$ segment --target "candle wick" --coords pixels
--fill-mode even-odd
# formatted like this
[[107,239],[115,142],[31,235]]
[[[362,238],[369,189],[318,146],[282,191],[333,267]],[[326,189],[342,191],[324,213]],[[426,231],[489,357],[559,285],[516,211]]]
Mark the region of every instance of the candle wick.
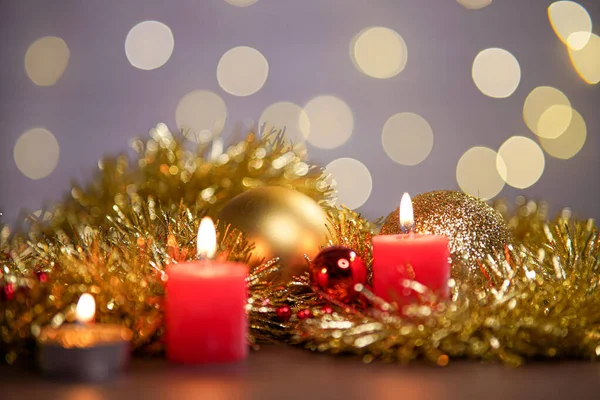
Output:
[[202,261],[206,261],[211,260],[211,256],[210,258],[206,253],[203,252],[197,255],[197,260]]
[[400,225],[400,229],[403,234],[407,234],[412,236],[414,233],[414,223],[406,223]]

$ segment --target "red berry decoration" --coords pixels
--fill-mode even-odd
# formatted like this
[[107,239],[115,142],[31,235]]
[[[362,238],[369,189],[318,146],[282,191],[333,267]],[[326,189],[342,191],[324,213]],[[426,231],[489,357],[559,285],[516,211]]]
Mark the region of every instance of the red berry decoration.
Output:
[[358,296],[357,292],[354,290],[354,286],[359,283],[365,284],[367,277],[367,272],[365,264],[354,250],[340,246],[324,248],[311,263],[309,268],[312,284],[331,297],[346,304],[353,302]]
[[276,309],[276,314],[281,320],[286,321],[290,319],[292,313],[290,307],[286,305],[287,306],[281,306]]
[[38,272],[37,275],[38,279],[40,283],[46,283],[48,279],[48,277],[46,273],[44,272]]
[[297,314],[298,318],[303,320],[306,319],[313,317],[312,312],[308,309],[301,309]]
[[323,305],[322,312],[325,314],[332,314],[333,312],[333,310],[331,306],[327,305],[325,305],[324,307]]
[[8,283],[2,288],[3,296],[5,300],[9,301],[13,299],[15,295],[15,287],[12,283]]

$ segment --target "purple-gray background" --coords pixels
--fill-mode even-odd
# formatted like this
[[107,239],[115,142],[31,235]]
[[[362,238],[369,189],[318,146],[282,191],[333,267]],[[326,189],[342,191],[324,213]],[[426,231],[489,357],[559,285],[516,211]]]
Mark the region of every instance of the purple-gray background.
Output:
[[[234,7],[222,0],[179,0],[175,1],[123,0],[84,1],[0,0],[0,208],[9,222],[14,220],[22,208],[39,209],[45,199],[56,200],[69,188],[70,179],[85,180],[103,155],[127,150],[128,138],[143,135],[160,121],[175,129],[175,110],[180,99],[194,89],[212,90],[224,99],[228,110],[228,124],[223,132],[226,139],[236,123],[250,117],[256,121],[266,106],[283,99],[301,105],[320,94],[333,94],[345,100],[355,115],[354,133],[345,145],[329,150],[308,147],[311,161],[324,165],[338,157],[353,157],[366,164],[373,178],[373,190],[368,202],[358,210],[372,218],[387,214],[396,206],[402,192],[418,193],[441,188],[458,189],[455,176],[457,161],[469,147],[480,145],[497,149],[511,135],[534,137],[522,120],[523,99],[535,86],[548,85],[562,90],[587,122],[588,134],[585,146],[574,158],[564,161],[547,156],[544,174],[534,186],[522,191],[506,186],[499,196],[511,199],[520,194],[546,199],[556,208],[569,205],[578,216],[600,218],[600,150],[598,106],[600,102],[598,86],[585,84],[572,68],[565,47],[553,32],[546,13],[551,0],[496,0],[483,10],[468,11],[453,0],[261,0],[247,8]],[[379,80],[362,75],[351,63],[347,46],[357,32],[374,25],[389,27],[400,33],[408,45],[409,57],[405,70],[391,79]],[[381,128],[390,115],[405,111],[415,112],[425,117],[433,129],[435,141],[431,155],[415,167],[397,165],[386,156],[381,145]],[[257,48],[269,61],[269,75],[264,87],[254,95],[238,98],[223,91],[216,81],[216,66],[222,54],[233,47],[243,45]],[[479,51],[493,46],[509,50],[520,62],[522,79],[515,93],[504,100],[484,96],[471,81],[472,61]],[[144,20],[159,20],[171,28],[176,44],[169,62],[152,72],[136,69],[128,62],[124,49],[125,38],[131,28]],[[32,181],[19,171],[13,159],[14,143],[23,132],[37,126],[46,127],[57,137],[61,151],[59,165],[49,177]],[[24,57],[30,44],[45,35],[63,37],[70,49],[70,60],[63,77],[52,87],[38,87],[25,74]],[[581,0],[594,21],[600,20],[600,1]]]

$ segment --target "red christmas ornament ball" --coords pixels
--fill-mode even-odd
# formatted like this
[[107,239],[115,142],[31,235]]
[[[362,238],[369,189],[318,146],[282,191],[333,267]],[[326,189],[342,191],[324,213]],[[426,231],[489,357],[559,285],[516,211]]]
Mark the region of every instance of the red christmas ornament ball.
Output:
[[312,312],[308,309],[303,309],[299,311],[298,311],[297,315],[299,319],[305,319],[312,318]]
[[3,299],[9,301],[13,300],[16,292],[15,286],[11,283],[7,283],[2,289]]
[[286,321],[290,319],[292,312],[290,307],[286,305],[285,306],[281,306],[276,309],[276,314],[281,320]]
[[341,246],[334,246],[323,249],[310,264],[309,270],[312,284],[329,296],[337,300],[347,304],[357,299],[358,293],[354,290],[354,286],[359,283],[364,284],[367,278],[367,270],[364,262],[357,254],[354,250]]
[[40,283],[46,283],[48,279],[48,275],[44,272],[38,272],[37,275],[37,277]]

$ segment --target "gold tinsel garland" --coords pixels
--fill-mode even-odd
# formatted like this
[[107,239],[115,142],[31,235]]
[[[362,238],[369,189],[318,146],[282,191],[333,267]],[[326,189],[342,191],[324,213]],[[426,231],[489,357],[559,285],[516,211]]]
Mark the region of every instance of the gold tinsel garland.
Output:
[[[156,355],[162,351],[163,267],[170,262],[194,258],[197,226],[202,215],[217,215],[219,208],[236,194],[257,186],[283,185],[303,191],[326,207],[330,217],[330,244],[352,247],[370,265],[370,239],[377,227],[353,211],[327,207],[331,191],[320,171],[309,167],[295,150],[274,134],[261,139],[252,134],[212,160],[205,159],[211,144],[202,144],[194,152],[172,135],[156,131],[152,140],[132,142],[140,155],[133,168],[124,156],[102,162],[101,172],[87,188],[74,187],[69,198],[54,210],[49,226],[33,224],[27,234],[11,234],[6,226],[0,228],[0,350],[9,364],[31,351],[32,340],[44,324],[59,325],[74,318],[74,304],[81,293],[88,291],[96,295],[99,321],[123,324],[133,329],[135,350]],[[599,286],[600,250],[597,226],[591,221],[572,221],[565,215],[553,222],[546,222],[544,203],[521,202],[513,214],[503,202],[493,206],[503,214],[513,234],[513,244],[499,254],[487,254],[474,274],[452,281],[452,301],[444,303],[425,292],[426,301],[403,310],[403,316],[364,289],[372,308],[346,306],[313,291],[307,275],[285,283],[272,279],[282,267],[276,259],[252,267],[249,283],[250,343],[277,341],[300,345],[320,352],[356,354],[368,362],[375,359],[404,362],[424,357],[442,366],[452,357],[466,357],[484,360],[500,360],[510,365],[518,365],[532,357],[572,357],[597,358],[600,353],[600,290]],[[241,234],[219,225],[219,256],[234,260],[247,260],[253,247]],[[279,319],[276,310],[284,305],[290,308],[291,319]],[[296,316],[300,310],[309,310],[312,317],[305,319]]]

